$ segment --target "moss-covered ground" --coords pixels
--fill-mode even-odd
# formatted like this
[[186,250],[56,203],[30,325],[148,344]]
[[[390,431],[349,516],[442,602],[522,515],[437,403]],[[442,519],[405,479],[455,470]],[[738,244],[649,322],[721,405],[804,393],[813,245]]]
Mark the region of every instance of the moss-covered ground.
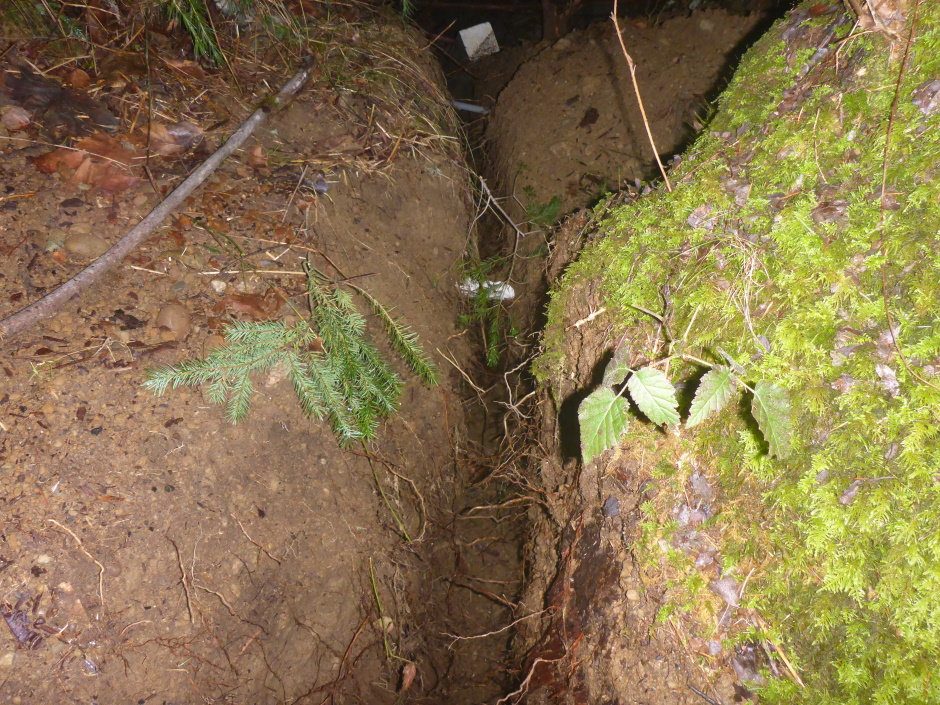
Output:
[[[751,49],[722,97],[713,123],[672,172],[673,192],[659,191],[613,212],[554,292],[538,374],[552,385],[569,365],[571,336],[601,330],[610,348],[627,348],[632,367],[682,354],[713,364],[740,363],[745,383],[768,379],[789,393],[793,425],[789,457],[773,459],[747,413],[728,408],[697,428],[666,435],[650,424],[634,423],[622,443],[655,445],[668,460],[684,453],[720,485],[724,507],[712,521],[722,529],[724,572],[747,580],[743,601],[759,631],[786,655],[790,664],[762,690],[767,703],[940,703],[940,461],[940,331],[936,315],[940,292],[940,3],[912,3],[901,38],[855,31],[840,2],[829,7],[810,2],[794,10]],[[590,283],[604,311],[572,332],[572,301]],[[650,502],[650,554],[668,527],[667,502]],[[701,374],[702,366],[677,357],[668,374],[676,384]],[[707,598],[704,579],[689,584]]]

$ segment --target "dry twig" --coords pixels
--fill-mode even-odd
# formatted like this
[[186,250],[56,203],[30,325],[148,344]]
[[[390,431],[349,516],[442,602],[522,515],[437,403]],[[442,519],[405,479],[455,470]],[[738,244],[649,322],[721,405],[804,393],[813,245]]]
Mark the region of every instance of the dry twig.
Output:
[[659,156],[651,130],[638,84],[636,76],[636,64],[628,52],[624,43],[618,19],[618,0],[614,0],[613,11],[611,17],[615,27],[616,34],[624,56],[627,62],[633,85],[648,138],[651,145],[656,162],[663,177],[667,189],[670,193],[672,190],[671,184],[663,164]]

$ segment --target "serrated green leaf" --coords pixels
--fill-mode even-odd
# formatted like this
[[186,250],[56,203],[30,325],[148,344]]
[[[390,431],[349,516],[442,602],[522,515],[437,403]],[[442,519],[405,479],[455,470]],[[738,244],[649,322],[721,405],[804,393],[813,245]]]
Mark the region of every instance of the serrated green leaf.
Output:
[[578,414],[583,462],[586,464],[606,450],[615,446],[629,425],[628,406],[626,399],[604,386],[589,394],[579,405]]
[[627,387],[634,402],[642,413],[655,424],[676,425],[679,421],[679,416],[677,411],[678,403],[673,385],[665,375],[657,369],[646,367],[635,371],[627,383]]
[[765,380],[760,380],[754,388],[752,406],[751,410],[760,430],[768,444],[769,455],[782,459],[787,457],[790,451],[791,433],[791,414],[789,398],[785,390],[778,386]]
[[628,364],[627,355],[628,357],[627,348],[619,348],[614,353],[611,359],[606,366],[603,381],[603,386],[610,386],[622,383],[627,376],[632,371]]
[[716,367],[705,374],[701,379],[690,408],[689,416],[686,422],[686,428],[692,428],[723,409],[727,404],[735,388],[735,378],[730,369],[723,367]]

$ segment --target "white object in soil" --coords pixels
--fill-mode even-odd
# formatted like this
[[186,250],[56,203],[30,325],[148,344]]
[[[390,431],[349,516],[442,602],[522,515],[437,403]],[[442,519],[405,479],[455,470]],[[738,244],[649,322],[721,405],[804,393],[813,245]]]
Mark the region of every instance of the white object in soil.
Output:
[[459,32],[460,37],[469,58],[472,61],[499,51],[499,47],[491,25],[488,21],[463,30]]
[[456,109],[478,114],[487,115],[490,110],[484,107],[462,101],[450,100],[447,102]]
[[482,287],[488,299],[492,300],[505,301],[511,300],[515,298],[516,294],[512,286],[508,283],[497,281],[489,281],[481,282],[468,278],[462,283],[458,285],[459,292],[469,298],[473,298]]

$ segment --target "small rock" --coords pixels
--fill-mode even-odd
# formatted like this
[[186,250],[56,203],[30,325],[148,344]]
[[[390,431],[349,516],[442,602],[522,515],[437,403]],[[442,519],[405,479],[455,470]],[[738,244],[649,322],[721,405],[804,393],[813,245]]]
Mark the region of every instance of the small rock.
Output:
[[0,654],[0,668],[8,668],[12,667],[14,660],[14,651],[8,651]]
[[19,106],[11,106],[5,110],[0,118],[0,123],[6,128],[11,131],[15,131],[25,129],[31,123],[32,114],[27,110]]
[[709,585],[710,589],[717,595],[723,599],[730,607],[735,607],[739,606],[738,586],[737,582],[733,577],[727,576],[717,580],[712,581]]
[[631,601],[639,601],[641,596],[639,592],[635,589],[629,589],[626,593],[627,599]]
[[690,476],[689,481],[692,490],[699,500],[706,504],[710,504],[715,499],[715,491],[704,475],[696,471]]
[[161,309],[156,319],[156,326],[173,334],[174,339],[182,339],[186,337],[190,331],[191,327],[191,318],[187,309],[183,306],[179,304],[168,304]]
[[220,294],[224,293],[227,288],[227,282],[220,280],[210,280],[210,285],[213,290],[216,294]]
[[96,259],[109,249],[108,243],[98,236],[88,233],[75,233],[66,238],[64,245],[64,249],[73,254],[90,259]]
[[67,236],[65,232],[59,229],[49,229],[42,237],[41,244],[44,250],[48,252],[62,248]]
[[91,233],[92,228],[90,223],[83,222],[73,224],[70,228],[70,232],[73,234],[87,234]]
[[40,554],[35,560],[36,565],[47,565],[52,563],[54,559],[50,555],[46,554]]
[[912,103],[920,109],[925,116],[929,117],[940,108],[940,79],[934,79],[922,83],[914,92],[912,98]]
[[693,210],[687,218],[688,225],[693,228],[703,228],[710,231],[714,226],[714,219],[709,217],[714,208],[713,206],[706,204],[702,204]]

